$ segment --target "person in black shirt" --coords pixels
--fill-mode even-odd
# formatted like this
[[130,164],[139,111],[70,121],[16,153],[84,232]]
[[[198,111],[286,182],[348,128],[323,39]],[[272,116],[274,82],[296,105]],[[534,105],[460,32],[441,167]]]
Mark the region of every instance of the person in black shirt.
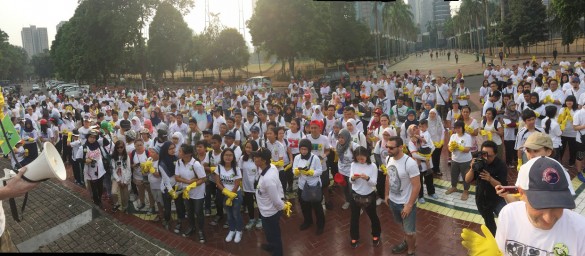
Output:
[[477,162],[474,158],[471,163],[472,170],[468,171],[465,177],[465,181],[469,183],[476,180],[476,203],[479,213],[483,217],[485,224],[492,233],[492,234],[496,234],[496,227],[495,216],[497,216],[506,203],[502,197],[498,196],[494,187],[498,185],[507,186],[507,175],[508,169],[503,161],[496,156],[498,146],[492,141],[485,141],[481,147],[481,158],[484,159],[484,163],[485,167],[477,173],[473,171],[473,165]]

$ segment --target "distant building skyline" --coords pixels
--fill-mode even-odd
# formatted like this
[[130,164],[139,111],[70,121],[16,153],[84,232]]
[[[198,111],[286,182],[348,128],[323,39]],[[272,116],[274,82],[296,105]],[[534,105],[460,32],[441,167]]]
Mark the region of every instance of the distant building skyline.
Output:
[[39,53],[42,53],[45,49],[49,49],[48,44],[48,35],[46,27],[36,27],[34,24],[29,27],[23,27],[21,33],[23,47],[27,53],[29,58]]

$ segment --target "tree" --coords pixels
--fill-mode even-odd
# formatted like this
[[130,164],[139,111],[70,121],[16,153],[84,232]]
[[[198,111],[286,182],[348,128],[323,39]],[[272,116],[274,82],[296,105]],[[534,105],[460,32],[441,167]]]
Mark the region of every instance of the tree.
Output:
[[289,64],[289,71],[291,75],[295,74],[294,62],[296,57],[309,53],[311,45],[311,41],[320,36],[320,27],[314,26],[314,21],[318,19],[316,15],[316,10],[312,1],[298,0],[258,0],[253,15],[247,23],[252,39],[253,46],[259,46],[263,49],[278,56],[282,60],[287,60]]
[[[418,30],[415,23],[414,24],[413,16],[410,5],[405,4],[404,0],[398,0],[398,1],[386,4],[384,8],[383,23],[384,21],[384,29],[389,36],[398,39],[404,39],[412,41],[416,41],[418,32]],[[400,54],[403,45],[399,45],[398,50]],[[436,39],[437,37],[435,34],[434,38],[431,34],[431,37]],[[430,24],[424,24],[428,27]]]
[[[220,32],[216,41],[216,45],[217,53],[220,69],[227,68],[231,68],[233,73],[232,75],[235,77],[235,71],[237,68],[241,68],[247,65],[250,57],[246,43],[243,37],[236,29],[232,28],[228,28]],[[219,73],[219,79],[221,79],[221,70]]]
[[183,18],[180,12],[171,5],[167,3],[160,4],[149,28],[148,54],[152,67],[152,71],[157,77],[162,73],[166,71],[170,72],[174,83],[174,73],[178,64],[183,56],[187,55],[187,48],[192,36],[192,32],[188,27]]
[[547,30],[547,26],[545,22],[546,14],[546,10],[541,1],[523,0],[516,0],[509,3],[510,12],[509,19],[501,26],[502,30],[502,40],[508,45],[512,47],[523,47],[525,51],[529,45],[548,39]]
[[191,71],[194,79],[195,77],[195,71],[205,71],[205,66],[203,62],[203,57],[204,47],[206,46],[205,37],[202,33],[197,35],[193,36],[189,45],[188,52],[187,54],[189,58],[189,62],[187,64],[187,69]]
[[54,68],[53,62],[50,55],[48,49],[43,52],[33,56],[31,60],[31,63],[34,69],[35,74],[37,75],[39,79],[43,79],[52,77],[53,76]]
[[9,37],[4,31],[0,30],[0,79],[15,80],[25,79],[29,72],[28,57],[26,52],[23,48],[9,44],[8,41]]
[[553,0],[550,4],[549,13],[553,26],[560,31],[562,39],[562,44],[566,46],[567,53],[569,50],[569,44],[573,43],[580,31],[582,31],[579,25],[579,21],[584,17],[585,9],[585,2],[578,0]]

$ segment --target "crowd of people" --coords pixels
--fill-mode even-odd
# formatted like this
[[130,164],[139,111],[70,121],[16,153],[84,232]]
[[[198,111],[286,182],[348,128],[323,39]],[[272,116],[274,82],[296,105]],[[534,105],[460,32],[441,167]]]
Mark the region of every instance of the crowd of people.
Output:
[[[196,233],[200,242],[205,243],[205,224],[222,225],[229,230],[224,241],[240,243],[243,230],[264,229],[267,241],[263,249],[282,256],[279,221],[280,215],[290,213],[293,198],[300,205],[303,222],[298,229],[307,230],[315,224],[315,234],[322,235],[326,222],[325,210],[351,210],[350,245],[354,248],[360,245],[359,220],[362,211],[371,219],[371,240],[374,247],[380,245],[381,226],[377,207],[385,203],[402,229],[404,241],[392,247],[392,252],[414,255],[416,236],[416,204],[425,204],[427,199],[438,200],[433,178],[443,176],[441,153],[448,150],[451,185],[446,194],[461,192],[460,200],[468,200],[470,184],[476,180],[476,205],[490,231],[496,235],[495,217],[506,204],[509,196],[501,187],[507,185],[508,169],[521,169],[536,149],[526,146],[530,134],[543,133],[552,141],[552,145],[546,144],[552,158],[560,162],[567,148],[568,165],[581,171],[585,152],[585,141],[580,137],[585,125],[585,60],[571,64],[563,60],[556,71],[545,61],[519,65],[487,67],[479,94],[473,95],[459,70],[452,79],[417,70],[403,74],[391,73],[361,78],[357,75],[348,88],[338,84],[317,84],[311,81],[292,79],[287,88],[277,92],[265,84],[198,86],[193,89],[170,90],[161,88],[144,90],[97,88],[80,98],[71,98],[58,91],[26,96],[7,96],[7,110],[22,140],[15,146],[10,158],[14,166],[25,166],[37,157],[44,141],[53,143],[73,170],[73,182],[87,188],[95,204],[101,207],[104,200],[111,200],[112,211],[146,210],[171,231],[187,237]],[[333,186],[340,187],[346,202],[334,207],[330,196]],[[482,104],[480,120],[472,117],[471,97],[480,97]],[[456,189],[461,177],[464,191]],[[177,220],[171,218],[174,207]],[[585,180],[580,171],[578,179]]]

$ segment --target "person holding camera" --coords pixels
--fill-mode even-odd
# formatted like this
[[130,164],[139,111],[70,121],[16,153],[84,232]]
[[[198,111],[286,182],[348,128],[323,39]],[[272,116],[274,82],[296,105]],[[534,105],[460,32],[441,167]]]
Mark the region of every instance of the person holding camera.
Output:
[[108,145],[109,142],[104,138],[99,138],[99,131],[95,130],[91,130],[86,136],[86,143],[80,148],[76,154],[76,158],[81,159],[83,166],[84,179],[90,181],[91,185],[91,192],[93,201],[97,206],[101,207],[101,198],[103,191],[103,176],[105,175],[106,171],[103,164],[102,157],[102,149],[103,145]]
[[506,205],[505,200],[496,193],[495,186],[504,184],[507,185],[507,179],[508,169],[503,161],[497,157],[498,149],[498,145],[492,141],[485,141],[481,146],[481,150],[476,158],[472,159],[471,164],[471,169],[465,176],[465,182],[470,183],[476,179],[476,195],[475,199],[477,208],[489,230],[494,234],[496,233],[496,226],[494,213],[497,216],[502,208]]

